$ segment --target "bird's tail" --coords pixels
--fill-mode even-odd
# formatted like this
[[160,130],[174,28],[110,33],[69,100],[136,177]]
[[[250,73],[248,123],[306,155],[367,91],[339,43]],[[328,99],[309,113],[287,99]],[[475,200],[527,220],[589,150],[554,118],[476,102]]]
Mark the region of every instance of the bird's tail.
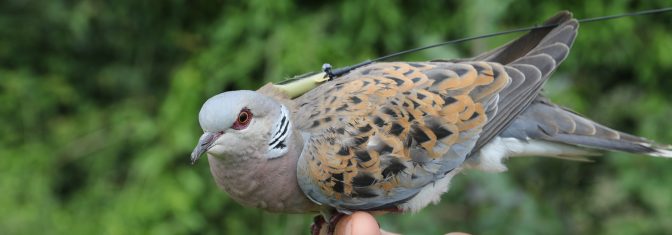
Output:
[[620,151],[660,157],[672,158],[672,146],[659,144],[647,139],[614,130],[586,118],[570,110],[551,103],[543,97],[539,97],[526,111],[513,122],[511,126],[500,135],[504,137],[514,137],[518,139],[533,139],[574,146],[580,149],[586,149]]

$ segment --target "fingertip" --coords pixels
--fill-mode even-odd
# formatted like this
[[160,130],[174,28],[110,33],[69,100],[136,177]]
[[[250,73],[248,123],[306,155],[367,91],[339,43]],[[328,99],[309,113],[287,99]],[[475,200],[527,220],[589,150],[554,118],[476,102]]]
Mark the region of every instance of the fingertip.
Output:
[[352,215],[351,224],[352,222],[351,232],[353,233],[347,235],[380,235],[380,229],[378,223],[372,215],[368,213],[364,212],[356,212]]
[[336,235],[348,235],[352,233],[351,230],[351,224],[352,216],[348,215],[349,216],[345,216],[338,221],[335,228],[334,233]]
[[345,217],[338,222],[335,231],[335,235],[381,235],[380,230],[377,222],[374,217],[370,214],[365,212],[356,212],[351,215]]

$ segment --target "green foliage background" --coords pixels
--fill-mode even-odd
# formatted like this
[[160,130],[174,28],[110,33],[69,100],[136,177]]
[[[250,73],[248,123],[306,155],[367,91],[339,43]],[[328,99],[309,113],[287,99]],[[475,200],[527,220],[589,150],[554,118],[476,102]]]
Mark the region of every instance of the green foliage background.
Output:
[[[0,199],[0,234],[307,234],[312,215],[272,214],[238,205],[215,186],[205,161],[190,167],[188,157],[200,134],[196,113],[206,98],[226,90],[254,89],[267,82],[276,82],[297,74],[318,70],[325,61],[339,67],[416,46],[540,23],[561,9],[569,9],[581,18],[671,6],[672,1],[590,1],[478,0],[457,2],[425,1],[331,1],[327,3],[281,0],[220,1],[198,0],[143,1],[61,0],[0,0]],[[499,174],[468,172],[456,178],[440,204],[413,215],[381,215],[381,225],[388,230],[412,234],[440,234],[451,231],[464,231],[476,234],[663,234],[672,232],[672,160],[611,152],[589,164],[537,158],[510,159],[508,173]],[[570,56],[546,86],[546,93],[556,101],[615,128],[672,144],[672,13],[584,24]],[[430,50],[399,58],[403,60],[423,60],[472,56],[518,36],[511,35]]]

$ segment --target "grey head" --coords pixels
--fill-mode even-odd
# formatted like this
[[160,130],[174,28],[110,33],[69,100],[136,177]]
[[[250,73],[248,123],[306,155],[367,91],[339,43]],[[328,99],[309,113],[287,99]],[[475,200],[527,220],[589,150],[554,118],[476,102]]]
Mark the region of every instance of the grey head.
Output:
[[200,138],[198,143],[191,155],[192,164],[196,162],[205,151],[210,155],[219,158],[275,158],[281,156],[287,152],[287,140],[291,134],[291,125],[287,108],[271,98],[254,91],[241,90],[221,93],[212,97],[205,102],[199,113],[199,123],[204,133]]

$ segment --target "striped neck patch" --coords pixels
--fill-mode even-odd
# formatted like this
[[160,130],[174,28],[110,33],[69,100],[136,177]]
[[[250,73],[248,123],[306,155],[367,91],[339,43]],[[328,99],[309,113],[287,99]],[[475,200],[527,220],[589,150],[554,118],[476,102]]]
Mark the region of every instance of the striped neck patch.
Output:
[[287,108],[283,105],[281,105],[281,114],[275,124],[273,130],[270,140],[268,144],[268,151],[267,158],[271,159],[279,157],[285,154],[288,150],[288,145],[287,140],[291,135],[291,122],[290,122]]

